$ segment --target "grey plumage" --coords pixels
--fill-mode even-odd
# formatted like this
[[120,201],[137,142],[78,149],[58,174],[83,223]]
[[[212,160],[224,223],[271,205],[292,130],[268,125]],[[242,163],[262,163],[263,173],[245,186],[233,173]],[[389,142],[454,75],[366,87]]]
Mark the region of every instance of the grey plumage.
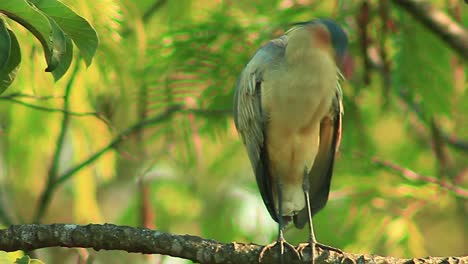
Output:
[[[268,114],[262,108],[261,98],[263,77],[264,72],[279,64],[284,58],[288,39],[286,35],[269,42],[258,50],[242,72],[236,86],[234,102],[234,118],[236,126],[246,147],[262,198],[272,218],[278,222],[272,190],[273,186],[271,175],[269,169],[269,162],[266,141],[266,129],[268,129]],[[342,119],[341,90],[337,82],[335,95],[330,112],[322,119],[320,127],[320,145],[316,160],[308,175],[311,185],[310,191],[312,214],[314,214],[324,206],[328,198],[335,154],[339,140]],[[294,221],[296,226],[302,228],[307,220],[306,208],[297,213]]]

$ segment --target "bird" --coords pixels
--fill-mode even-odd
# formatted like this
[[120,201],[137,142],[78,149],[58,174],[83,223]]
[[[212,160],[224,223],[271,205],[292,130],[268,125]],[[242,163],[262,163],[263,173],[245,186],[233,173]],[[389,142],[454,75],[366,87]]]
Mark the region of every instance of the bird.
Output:
[[[319,18],[297,23],[283,35],[268,42],[258,49],[242,71],[237,81],[234,96],[234,120],[235,126],[246,148],[262,199],[272,219],[278,223],[278,236],[276,241],[262,248],[259,257],[260,262],[266,252],[279,243],[281,259],[287,246],[300,258],[304,249],[309,245],[311,249],[311,259],[314,264],[314,250],[316,246],[341,252],[341,250],[318,243],[315,236],[312,219],[315,214],[324,207],[328,200],[335,157],[341,138],[343,112],[341,82],[344,78],[340,70],[346,61],[348,45],[348,38],[341,26],[331,19]],[[309,243],[300,244],[297,249],[286,241],[283,234],[285,226],[292,221],[297,228],[302,229],[307,222],[309,226]]]

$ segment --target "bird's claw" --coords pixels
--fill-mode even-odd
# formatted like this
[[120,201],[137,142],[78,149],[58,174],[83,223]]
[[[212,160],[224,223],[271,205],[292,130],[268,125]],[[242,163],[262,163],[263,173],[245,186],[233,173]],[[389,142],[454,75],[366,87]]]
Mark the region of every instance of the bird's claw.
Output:
[[311,244],[309,243],[301,243],[297,246],[296,250],[301,254],[299,255],[303,256],[302,251]]
[[[330,246],[316,242],[311,242],[313,243],[308,242],[310,243],[301,243],[297,246],[296,250],[300,253],[301,256],[303,256],[303,253],[302,253],[304,249],[310,246],[310,244],[313,244],[314,246],[313,250],[315,251],[315,248],[318,247],[322,249],[325,249],[330,251],[334,251],[338,253],[343,254],[343,251],[340,249]],[[311,248],[312,257],[314,252],[313,253],[312,249]]]
[[319,243],[316,242],[315,245],[315,247],[318,247],[322,249],[326,249],[327,250],[336,252],[340,254],[343,254],[343,251],[340,249],[334,247]]
[[[302,259],[304,257],[303,250],[308,247],[309,247],[311,243],[300,243],[297,247],[296,249],[299,253]],[[311,263],[314,264],[315,264],[315,257],[314,259],[315,251],[315,247],[311,247],[310,250],[310,255]]]
[[258,261],[261,262],[263,258],[265,253],[279,244],[280,248],[280,257],[282,258],[285,251],[285,246],[289,248],[292,252],[294,252],[298,259],[301,259],[301,257],[299,253],[294,246],[289,243],[283,239],[278,239],[280,240],[274,241],[274,242],[264,246],[260,252],[259,256]]

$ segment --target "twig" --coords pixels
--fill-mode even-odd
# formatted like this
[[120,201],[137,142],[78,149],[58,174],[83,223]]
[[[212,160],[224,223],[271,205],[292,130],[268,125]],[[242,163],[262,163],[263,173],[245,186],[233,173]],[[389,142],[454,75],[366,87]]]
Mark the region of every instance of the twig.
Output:
[[[429,128],[431,120],[422,110],[420,106],[411,99],[405,90],[401,90],[398,95],[401,99],[416,115],[419,120]],[[441,135],[443,140],[449,145],[459,150],[464,151],[468,151],[468,141],[463,140],[455,135],[450,135],[446,132],[441,129],[438,125],[435,127]]]
[[61,113],[72,116],[95,116],[100,119],[102,119],[102,117],[96,112],[75,112],[67,110],[54,108],[51,108],[37,105],[28,103],[20,100],[15,99],[12,97],[0,97],[0,100],[4,100],[19,104],[26,107],[32,108],[38,110],[49,112]]
[[142,18],[143,22],[147,22],[153,15],[156,11],[162,7],[167,1],[168,0],[158,0],[154,2],[147,11],[143,14]]
[[[45,225],[33,224],[31,225],[15,225],[0,231],[0,250],[10,252],[22,249],[31,250],[49,247],[66,247],[71,248],[75,247],[92,248],[96,250],[121,250],[146,254],[162,254],[192,260],[193,262],[209,264],[240,263],[245,264],[258,263],[258,255],[263,246],[254,244],[234,243],[226,244],[211,240],[189,235],[178,235],[142,228],[136,228],[125,226],[118,226],[110,224],[99,225],[93,224],[84,226],[71,224],[59,224]],[[391,257],[385,257],[373,255],[363,255],[347,253],[339,253],[326,249],[320,249],[315,256],[316,264],[327,263],[393,263],[397,264],[410,263],[415,263],[415,259],[402,259]],[[468,263],[468,255],[459,257],[434,257],[418,258],[416,263]],[[304,250],[300,260],[287,248],[284,254],[284,263],[311,263],[309,250]],[[274,263],[279,263],[280,257],[279,250],[268,250],[261,262],[265,264]]]
[[143,227],[152,229],[155,228],[154,221],[155,217],[154,213],[151,208],[150,197],[150,192],[148,184],[145,180],[146,175],[152,168],[157,161],[153,161],[152,164],[148,165],[146,169],[136,177],[138,181],[138,186],[140,194],[140,222],[140,226]]
[[[168,1],[166,0],[156,0],[149,8],[148,10],[144,12],[143,16],[141,18],[144,23],[148,22],[148,21],[156,12],[158,10]],[[126,36],[132,33],[134,33],[134,29],[128,27],[124,29],[121,34],[122,36]]]
[[45,100],[58,99],[62,99],[65,97],[61,96],[38,96],[29,94],[17,93],[10,93],[12,94],[4,95],[0,96],[0,99],[19,98],[29,98],[39,100]]
[[383,98],[386,106],[388,106],[390,98],[391,84],[391,70],[390,65],[391,67],[390,61],[388,58],[387,47],[386,43],[388,38],[390,18],[389,10],[389,4],[388,0],[381,0],[378,7],[381,21],[382,25],[379,31],[379,40],[378,44],[379,48],[379,53],[382,63],[382,71],[381,69],[383,92]]
[[436,9],[427,1],[420,0],[391,0],[396,4],[400,6],[412,15],[437,35],[463,57],[468,60],[468,31],[448,16],[443,12]]
[[359,39],[359,44],[360,52],[364,61],[363,62],[363,68],[364,66],[363,75],[363,81],[366,86],[370,84],[371,78],[371,66],[369,58],[367,55],[369,47],[371,43],[371,39],[369,35],[368,27],[370,22],[370,5],[368,1],[364,0],[359,8],[359,12],[356,16],[356,20],[358,25]]
[[466,152],[467,150],[468,152],[468,140],[465,141],[461,139],[454,135],[450,135],[447,133],[443,131],[441,131],[442,136],[446,142],[455,148]]
[[187,113],[193,113],[193,114],[207,117],[212,116],[224,117],[232,114],[234,110],[230,109],[219,109],[215,110],[207,109],[199,109],[189,108],[185,108],[180,110],[182,111],[180,112]]
[[153,118],[148,119],[138,123],[128,128],[115,137],[116,138],[106,146],[92,155],[87,159],[74,167],[73,167],[60,176],[54,184],[61,184],[70,178],[73,174],[92,163],[102,155],[108,151],[115,147],[124,139],[129,135],[142,128],[147,127],[158,124],[168,119],[176,112],[182,108],[179,106],[173,106],[161,114]]
[[428,200],[418,200],[408,205],[401,213],[401,214],[404,218],[409,219],[419,210],[420,210],[425,206],[428,204]]
[[[381,159],[375,156],[370,158],[371,162],[375,164],[392,170],[397,172],[401,175],[407,179],[417,181],[421,181],[435,184],[452,192],[458,196],[467,199],[468,197],[468,190],[465,189],[452,184],[445,181],[442,181],[436,178],[423,175],[417,173],[412,170],[398,165],[390,161]],[[356,155],[362,157],[366,156],[361,153],[355,152]]]
[[444,177],[442,176],[447,176],[451,179],[453,175],[450,174],[452,167],[449,154],[447,150],[445,142],[441,134],[441,130],[437,124],[435,118],[432,118],[430,127],[431,133],[432,149],[437,160],[439,164],[439,178]]
[[[155,217],[154,213],[151,209],[150,200],[150,193],[149,186],[145,182],[141,180],[138,185],[139,191],[139,198],[140,205],[139,216],[140,226],[147,228],[154,228],[154,217]],[[147,119],[148,111],[148,88],[145,83],[141,83],[139,87],[138,100],[138,115],[139,121],[143,121]],[[146,157],[146,150],[145,145],[144,132],[143,128],[139,128],[136,132],[135,130],[137,143],[138,153],[138,160],[142,159]]]
[[14,98],[17,97],[25,97],[34,98],[40,100],[45,100],[58,98],[60,97],[30,97],[29,95],[25,95],[13,96],[10,95],[6,96],[0,97],[0,100],[4,100],[37,110],[48,112],[59,113],[61,113],[72,116],[84,117],[87,116],[93,116],[97,118],[104,123],[109,127],[110,127],[109,121],[99,113],[97,112],[75,112],[67,110],[61,109],[51,108],[29,103],[16,99]]
[[71,116],[66,113],[69,109],[70,105],[69,103],[69,99],[70,94],[74,81],[79,69],[79,64],[76,64],[74,69],[68,82],[66,86],[64,97],[63,108],[64,112],[62,122],[59,134],[55,145],[55,149],[50,167],[49,168],[45,189],[40,196],[38,208],[35,215],[33,222],[40,222],[45,212],[47,205],[50,200],[50,196],[55,186],[53,183],[57,177],[59,166],[59,162],[69,122]]

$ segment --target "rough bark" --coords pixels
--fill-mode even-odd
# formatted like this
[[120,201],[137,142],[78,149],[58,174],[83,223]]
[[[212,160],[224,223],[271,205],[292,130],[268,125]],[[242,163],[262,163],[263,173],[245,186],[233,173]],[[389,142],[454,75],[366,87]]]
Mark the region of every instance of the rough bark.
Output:
[[[262,246],[254,244],[232,243],[227,244],[190,235],[178,235],[142,228],[138,228],[108,224],[99,225],[95,224],[85,225],[63,224],[53,224],[49,225],[39,224],[26,224],[24,225],[13,225],[6,229],[0,230],[0,250],[9,252],[19,250],[31,250],[50,247],[87,248],[92,248],[96,250],[121,250],[146,254],[162,254],[191,260],[195,262],[211,264],[234,263],[258,263],[258,256]],[[364,255],[345,253],[341,254],[333,251],[318,249],[316,253],[316,263],[407,263],[468,263],[468,256],[460,257],[432,257],[413,259],[403,259],[370,255]],[[287,250],[284,257],[285,263],[310,263],[309,247],[303,251],[302,259],[298,259],[293,253]],[[265,264],[279,262],[278,250],[269,250],[261,262]]]

